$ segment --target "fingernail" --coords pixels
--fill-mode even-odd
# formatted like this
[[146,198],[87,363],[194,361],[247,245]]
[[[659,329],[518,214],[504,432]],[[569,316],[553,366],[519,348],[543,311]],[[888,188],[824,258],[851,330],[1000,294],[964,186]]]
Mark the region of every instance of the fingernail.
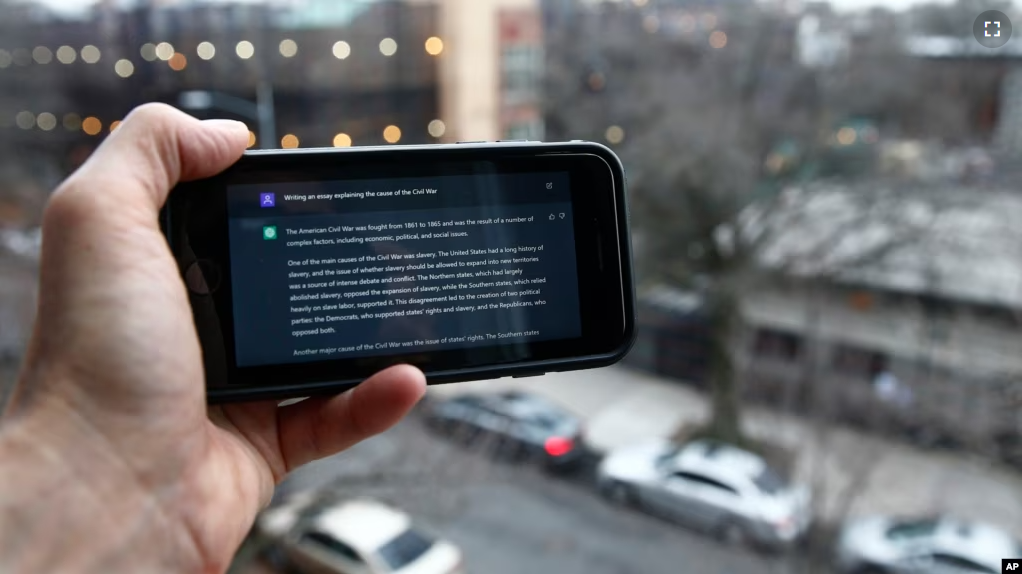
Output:
[[207,126],[211,127],[215,129],[226,130],[243,131],[246,133],[250,130],[245,123],[239,121],[223,119],[212,119],[210,120],[204,120],[202,123]]

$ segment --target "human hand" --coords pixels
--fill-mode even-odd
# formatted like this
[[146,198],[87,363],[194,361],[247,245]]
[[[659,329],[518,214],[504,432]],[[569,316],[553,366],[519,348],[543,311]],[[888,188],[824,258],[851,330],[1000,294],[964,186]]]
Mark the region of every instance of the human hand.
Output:
[[297,466],[340,451],[397,423],[424,394],[424,375],[406,365],[385,370],[353,390],[333,398],[311,399],[279,409],[275,401],[212,407],[206,406],[201,353],[184,284],[158,224],[158,211],[176,182],[215,175],[237,160],[247,145],[249,131],[238,122],[200,122],[165,105],[146,105],[132,113],[87,162],[54,193],[44,217],[38,319],[19,382],[0,431],[0,570],[5,572],[124,571],[224,572],[261,506],[268,502],[275,484]]

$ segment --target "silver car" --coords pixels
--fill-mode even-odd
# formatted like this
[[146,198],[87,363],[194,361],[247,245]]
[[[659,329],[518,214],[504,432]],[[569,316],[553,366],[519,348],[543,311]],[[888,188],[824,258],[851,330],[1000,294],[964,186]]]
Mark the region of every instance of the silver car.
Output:
[[881,516],[858,518],[847,523],[839,535],[836,552],[839,569],[848,574],[949,574],[1000,573],[1002,559],[1022,557],[1022,548],[1005,532],[992,526],[947,518],[903,519]]
[[635,504],[649,511],[712,533],[728,543],[736,544],[748,541],[771,547],[782,547],[793,543],[805,533],[810,523],[809,491],[806,487],[791,487],[768,467],[761,457],[729,445],[708,441],[696,441],[681,447],[661,441],[613,451],[603,460],[598,471],[599,486],[605,495],[617,501]]

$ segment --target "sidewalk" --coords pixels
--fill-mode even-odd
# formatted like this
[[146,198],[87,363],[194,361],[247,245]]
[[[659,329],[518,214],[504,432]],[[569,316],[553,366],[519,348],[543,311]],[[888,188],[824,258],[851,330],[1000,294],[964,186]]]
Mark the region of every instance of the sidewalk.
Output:
[[[1022,475],[963,453],[935,453],[841,428],[816,432],[807,420],[758,408],[747,408],[744,423],[750,435],[785,445],[798,453],[797,479],[815,484],[819,518],[830,521],[838,519],[839,509],[850,485],[863,485],[848,514],[859,515],[878,513],[904,515],[943,513],[999,525],[1022,539]],[[512,388],[533,392],[558,402],[585,419],[587,441],[595,449],[603,452],[639,441],[668,436],[682,424],[699,424],[709,419],[709,401],[702,393],[681,383],[618,367],[567,373],[553,373],[542,377],[491,380],[432,387],[430,392],[443,397],[468,392],[490,392]]]

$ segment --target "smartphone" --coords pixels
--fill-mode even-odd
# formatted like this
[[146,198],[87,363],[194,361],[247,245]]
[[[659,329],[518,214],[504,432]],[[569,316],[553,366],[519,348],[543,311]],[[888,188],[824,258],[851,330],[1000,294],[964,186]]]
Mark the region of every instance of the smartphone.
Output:
[[598,144],[578,141],[566,143],[507,142],[250,152],[222,175],[177,186],[164,209],[161,222],[187,288],[204,357],[208,400],[215,402],[306,396],[346,390],[386,366],[407,363],[422,368],[430,384],[512,376],[517,377],[609,365],[623,358],[635,336],[635,303],[624,171],[614,152]]

